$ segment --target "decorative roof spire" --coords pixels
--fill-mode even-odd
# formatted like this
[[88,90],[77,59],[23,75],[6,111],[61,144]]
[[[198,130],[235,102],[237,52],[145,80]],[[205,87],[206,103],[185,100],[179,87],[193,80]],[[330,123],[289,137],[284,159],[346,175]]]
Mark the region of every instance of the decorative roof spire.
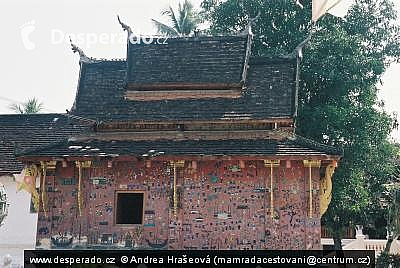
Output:
[[70,39],[69,37],[71,46],[73,53],[79,52],[78,53],[80,57],[80,61],[83,61],[88,62],[93,60],[87,56],[86,55],[81,48],[80,48],[72,42],[71,37]]
[[260,11],[259,11],[255,18],[249,18],[249,19],[248,23],[245,29],[242,33],[244,35],[250,35],[252,36],[253,34],[251,28],[259,18],[261,14]]
[[249,18],[249,21],[244,32],[243,33],[244,36],[247,36],[247,44],[246,48],[245,61],[243,67],[241,83],[243,84],[246,82],[248,67],[249,69],[249,61],[251,54],[251,50],[253,34],[251,30],[251,26],[257,21],[260,16],[260,14],[262,13],[258,12],[257,16],[253,18]]
[[133,33],[131,28],[130,26],[126,24],[121,21],[119,15],[117,15],[118,22],[119,22],[124,31],[127,31],[128,35],[128,39],[129,37],[129,35],[130,37],[132,33]]

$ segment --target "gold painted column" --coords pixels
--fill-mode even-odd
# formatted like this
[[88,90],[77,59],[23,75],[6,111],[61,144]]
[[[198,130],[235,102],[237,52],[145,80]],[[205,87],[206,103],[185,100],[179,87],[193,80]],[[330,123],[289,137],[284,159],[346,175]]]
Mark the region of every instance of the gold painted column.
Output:
[[269,167],[270,169],[270,207],[271,219],[275,218],[274,217],[274,194],[273,192],[274,186],[273,167],[279,167],[280,165],[280,160],[264,160],[264,163],[265,167]]
[[173,180],[173,207],[174,217],[178,216],[177,215],[178,198],[177,197],[177,175],[176,168],[176,164],[174,161],[173,168],[174,175]]
[[309,209],[308,214],[309,218],[312,218],[313,216],[313,195],[312,190],[313,192],[312,183],[312,168],[314,167],[318,167],[319,169],[321,165],[321,161],[319,160],[303,160],[304,167],[308,167],[309,178],[308,182],[309,186]]
[[79,214],[79,216],[82,216],[82,206],[81,193],[81,189],[82,171],[82,163],[79,161],[77,161],[76,164],[78,168],[78,190],[77,199]]
[[82,216],[82,209],[83,203],[81,190],[82,188],[82,168],[89,168],[91,165],[91,161],[75,161],[76,166],[78,169],[78,189],[77,200],[78,206],[79,216]]
[[180,168],[184,167],[185,161],[183,160],[180,160],[176,161],[171,161],[170,163],[172,164],[173,168],[173,209],[174,217],[178,216],[177,215],[178,207],[178,202],[177,183],[177,170],[178,166]]

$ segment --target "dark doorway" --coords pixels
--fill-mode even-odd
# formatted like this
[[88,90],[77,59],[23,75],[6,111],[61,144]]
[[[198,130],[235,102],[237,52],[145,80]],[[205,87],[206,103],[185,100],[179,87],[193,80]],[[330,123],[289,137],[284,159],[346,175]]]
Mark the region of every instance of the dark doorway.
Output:
[[142,224],[143,218],[143,209],[144,193],[132,192],[117,192],[116,215],[116,224]]

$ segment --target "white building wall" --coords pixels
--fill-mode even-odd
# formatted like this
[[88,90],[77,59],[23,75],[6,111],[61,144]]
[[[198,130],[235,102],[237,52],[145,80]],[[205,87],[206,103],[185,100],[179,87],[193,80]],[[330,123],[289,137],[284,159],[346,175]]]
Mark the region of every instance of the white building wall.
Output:
[[34,249],[35,245],[37,222],[37,213],[30,213],[30,194],[22,190],[16,194],[17,185],[12,176],[0,176],[0,183],[4,185],[6,190],[9,205],[8,214],[5,220],[4,225],[0,226],[0,267],[4,266],[3,265],[4,256],[10,255],[12,259],[11,267],[18,267],[19,265],[23,265],[23,249]]

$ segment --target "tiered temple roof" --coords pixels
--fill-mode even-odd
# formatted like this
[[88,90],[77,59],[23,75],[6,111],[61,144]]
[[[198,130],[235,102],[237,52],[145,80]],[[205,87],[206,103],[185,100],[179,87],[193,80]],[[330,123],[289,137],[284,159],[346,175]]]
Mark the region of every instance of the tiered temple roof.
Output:
[[[75,102],[68,116],[74,118],[73,123],[65,116],[55,114],[41,115],[0,116],[0,130],[4,133],[0,141],[0,150],[6,152],[2,156],[0,171],[14,172],[22,167],[15,159],[12,147],[19,146],[26,151],[19,154],[24,161],[35,158],[125,156],[140,157],[150,151],[156,151],[171,156],[270,156],[336,158],[342,154],[341,150],[305,139],[294,134],[294,117],[296,109],[296,58],[291,56],[270,58],[251,56],[251,34],[233,36],[170,38],[163,44],[128,43],[127,60],[102,60],[89,58],[74,45],[72,50],[80,52],[80,75]],[[79,126],[82,120],[91,124],[90,128]]]
[[[111,61],[101,60],[81,61],[81,69],[77,95],[72,113],[81,116],[103,121],[153,121],[230,120],[234,119],[253,120],[292,118],[294,112],[295,78],[296,59],[292,57],[271,58],[253,57],[246,61],[247,36],[233,37],[224,37],[182,38],[168,39],[169,44],[138,44],[129,46],[127,61]],[[245,61],[248,68],[244,67]]]

